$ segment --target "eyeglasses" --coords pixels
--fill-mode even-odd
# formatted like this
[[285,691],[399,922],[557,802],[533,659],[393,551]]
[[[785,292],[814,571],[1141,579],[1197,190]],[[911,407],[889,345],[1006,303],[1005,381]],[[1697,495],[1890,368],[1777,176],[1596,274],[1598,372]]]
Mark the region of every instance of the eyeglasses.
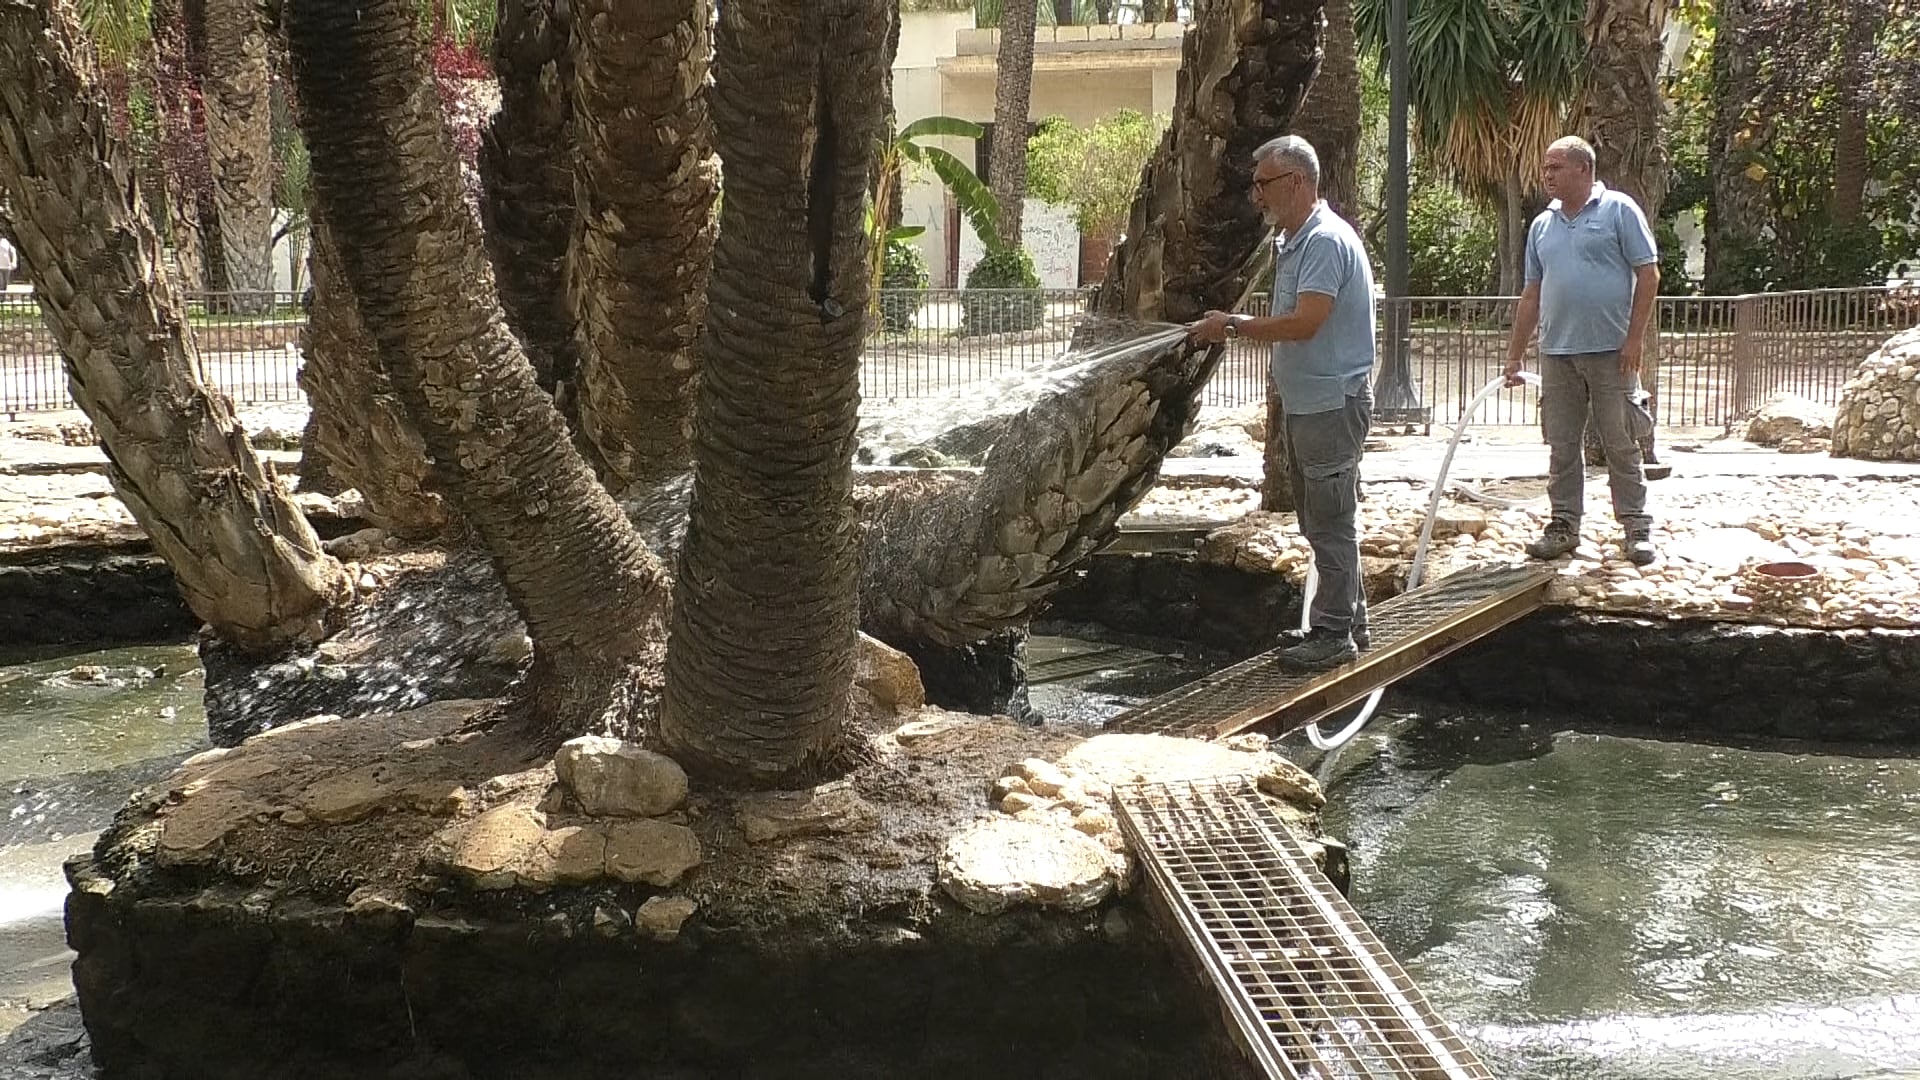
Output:
[[1266,178],[1253,178],[1252,187],[1264,195],[1266,185],[1284,179],[1302,176],[1299,172],[1289,171],[1276,174]]

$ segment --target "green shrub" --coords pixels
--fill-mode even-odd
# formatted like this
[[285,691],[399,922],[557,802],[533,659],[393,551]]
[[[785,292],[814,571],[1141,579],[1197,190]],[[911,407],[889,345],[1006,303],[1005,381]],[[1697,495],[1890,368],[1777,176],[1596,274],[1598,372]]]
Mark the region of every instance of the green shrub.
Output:
[[1444,181],[1431,181],[1416,186],[1409,201],[1409,294],[1416,296],[1475,296],[1488,294],[1495,288],[1499,263],[1497,228],[1490,216]]
[[917,247],[909,241],[889,240],[886,245],[881,283],[882,291],[879,303],[883,330],[894,333],[903,333],[912,329],[914,318],[921,306],[922,298],[919,291],[928,288],[930,276],[927,266]]
[[989,251],[968,274],[961,298],[963,311],[962,334],[973,335],[1028,331],[1039,327],[1045,312],[1045,299],[1030,255],[1023,250],[1003,248]]

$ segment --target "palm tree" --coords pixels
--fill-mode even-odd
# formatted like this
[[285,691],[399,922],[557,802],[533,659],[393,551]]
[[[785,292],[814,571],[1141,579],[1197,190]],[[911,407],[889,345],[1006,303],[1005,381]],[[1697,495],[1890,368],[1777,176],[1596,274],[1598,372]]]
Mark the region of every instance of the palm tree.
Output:
[[575,327],[563,285],[567,251],[573,236],[574,179],[568,132],[572,119],[573,89],[570,6],[550,0],[502,0],[493,38],[495,70],[502,104],[483,131],[477,161],[484,188],[480,204],[486,241],[503,306],[534,367],[539,384],[552,393],[559,382],[572,386],[576,370]]
[[1095,303],[1098,312],[1157,321],[1189,322],[1210,309],[1234,310],[1244,298],[1251,279],[1249,261],[1269,232],[1246,195],[1254,167],[1250,156],[1260,144],[1287,131],[1316,71],[1320,41],[1321,6],[1292,0],[1225,0],[1200,7],[1183,41],[1182,78],[1171,127],[1146,168],[1131,209],[1125,239],[1113,251]]
[[580,414],[582,427],[604,463],[603,479],[614,492],[685,471],[689,457],[695,345],[706,311],[705,281],[714,241],[712,208],[718,186],[703,86],[710,57],[711,2],[703,0],[638,5],[612,0],[578,0],[573,9],[583,33],[575,35],[572,97],[577,155],[575,229],[567,273],[569,306],[580,333]]
[[1840,44],[1839,86],[1833,167],[1832,222],[1842,229],[1861,225],[1866,191],[1871,175],[1869,145],[1875,42],[1890,11],[1884,3],[1851,4]]
[[1028,624],[1049,594],[1092,554],[1113,540],[1121,517],[1153,486],[1165,454],[1188,434],[1199,407],[1199,395],[1216,366],[1220,350],[1194,350],[1172,340],[1157,351],[1130,350],[1062,373],[1050,391],[1011,421],[976,476],[945,476],[889,486],[874,493],[862,510],[866,525],[861,575],[862,629],[911,653],[933,646],[964,646]]
[[364,499],[368,521],[407,539],[439,535],[449,525],[450,509],[433,485],[425,443],[379,365],[375,344],[358,308],[331,230],[318,216],[312,221],[309,257],[314,295],[303,337],[303,359],[298,380],[310,404],[310,426],[303,447],[303,470],[309,461],[322,462],[339,486],[357,489]]
[[636,670],[659,660],[668,598],[662,569],[569,441],[567,429],[505,322],[429,74],[410,0],[297,0],[287,8],[286,28],[312,166],[316,209],[339,242],[342,268],[373,336],[382,368],[415,421],[456,509],[479,536],[534,645],[533,667],[525,686],[525,719],[550,742],[593,729],[623,728],[630,718]]
[[1712,189],[1706,217],[1705,288],[1711,296],[1744,293],[1754,284],[1750,272],[1751,258],[1771,217],[1760,153],[1767,144],[1771,121],[1764,111],[1754,107],[1758,97],[1760,50],[1751,25],[1761,0],[1715,0],[1712,75],[1714,108],[1709,133],[1709,167]]
[[1660,84],[1664,33],[1670,0],[1594,0],[1589,10],[1584,30],[1589,50],[1580,96],[1583,125],[1596,152],[1598,174],[1608,185],[1636,199],[1650,222],[1658,219],[1669,171],[1664,134],[1666,105]]
[[1321,168],[1321,193],[1341,215],[1357,225],[1359,221],[1359,169],[1362,96],[1353,0],[1327,0],[1325,7],[1326,25],[1320,67],[1293,122],[1293,132],[1308,140],[1318,152]]
[[890,6],[882,0],[727,0],[720,8],[710,105],[727,183],[709,288],[710,301],[695,408],[695,477],[686,539],[680,553],[660,736],[682,762],[706,770],[766,780],[821,761],[836,750],[845,730],[856,633],[859,544],[851,496],[861,348],[866,324],[869,250],[862,223],[884,123]]
[[1002,7],[999,24],[999,44],[996,62],[994,126],[991,141],[988,182],[999,208],[996,226],[1001,247],[1018,250],[1021,245],[1024,200],[1026,191],[1026,154],[1034,62],[1037,0],[1014,0]]
[[107,99],[71,8],[63,3],[0,3],[0,191],[46,323],[60,343],[72,393],[99,433],[114,489],[173,570],[189,607],[221,637],[250,652],[267,653],[322,638],[351,588],[281,484],[256,458],[226,399],[200,382],[198,357],[160,258],[161,245],[132,181],[131,153],[109,128]]
[[273,169],[269,88],[271,82],[266,30],[253,0],[204,0],[203,14],[206,48],[206,67],[203,91],[206,113],[207,146],[228,285],[238,310],[253,311],[270,306],[272,285]]
[[[1499,222],[1501,292],[1517,293],[1521,284],[1527,199],[1537,193],[1537,167],[1546,147],[1566,130],[1566,113],[1578,89],[1579,66],[1586,47],[1581,27],[1588,0],[1521,0],[1511,5],[1485,0],[1438,0],[1413,6],[1409,12],[1409,80],[1416,119],[1415,134],[1422,153],[1469,194],[1493,210]],[[1386,32],[1382,0],[1355,0],[1361,40],[1378,53],[1384,50]]]
[[[1664,130],[1667,109],[1660,82],[1663,57],[1663,36],[1670,0],[1593,0],[1584,25],[1589,57],[1581,78],[1580,108],[1587,134],[1596,152],[1596,174],[1609,185],[1636,200],[1650,223],[1658,219],[1667,184],[1668,164]],[[1641,382],[1649,393],[1651,406],[1657,408],[1659,353],[1658,319],[1651,319],[1646,331]],[[1605,462],[1597,427],[1589,425],[1586,437],[1588,459]],[[1647,462],[1656,461],[1651,438],[1641,447]]]

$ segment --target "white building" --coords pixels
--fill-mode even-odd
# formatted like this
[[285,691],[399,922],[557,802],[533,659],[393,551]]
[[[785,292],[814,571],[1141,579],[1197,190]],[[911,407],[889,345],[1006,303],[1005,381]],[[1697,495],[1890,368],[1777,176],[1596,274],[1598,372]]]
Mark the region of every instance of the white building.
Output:
[[[1082,127],[1125,107],[1150,115],[1173,112],[1185,27],[1178,23],[1037,27],[1030,121],[1058,115]],[[893,75],[896,116],[901,127],[925,116],[948,115],[989,125],[993,119],[999,30],[975,29],[972,11],[955,12],[904,12]],[[904,222],[927,227],[919,242],[936,287],[958,286],[979,253],[979,245],[938,180],[922,176],[904,192]],[[1024,215],[1024,240],[1047,287],[1074,287],[1080,282],[1080,239],[1069,210],[1030,200]],[[942,139],[939,143],[971,165],[980,159],[968,139]]]

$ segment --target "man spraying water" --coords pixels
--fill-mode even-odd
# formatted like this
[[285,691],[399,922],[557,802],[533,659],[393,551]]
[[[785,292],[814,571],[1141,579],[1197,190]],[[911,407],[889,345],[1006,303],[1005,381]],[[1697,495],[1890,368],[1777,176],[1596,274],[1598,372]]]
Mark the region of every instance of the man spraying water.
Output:
[[1297,136],[1281,136],[1257,148],[1250,197],[1277,231],[1271,315],[1256,317],[1212,311],[1189,328],[1192,339],[1209,344],[1240,338],[1273,345],[1272,377],[1285,413],[1284,437],[1290,452],[1289,478],[1301,531],[1312,549],[1319,580],[1305,635],[1280,655],[1286,666],[1305,671],[1326,670],[1354,660],[1368,639],[1356,520],[1360,463],[1373,409],[1370,382],[1375,360],[1373,278],[1359,235],[1318,196],[1319,161],[1313,146]]

